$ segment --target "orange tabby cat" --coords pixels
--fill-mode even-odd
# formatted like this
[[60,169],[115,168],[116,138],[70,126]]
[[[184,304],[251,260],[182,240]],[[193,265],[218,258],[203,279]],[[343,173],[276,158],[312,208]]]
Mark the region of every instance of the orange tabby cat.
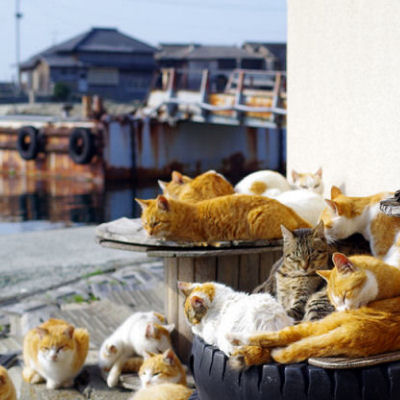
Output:
[[260,196],[238,195],[228,195],[192,204],[159,196],[155,199],[147,200],[137,200],[143,209],[142,216],[143,225],[148,234],[157,238],[178,241],[187,241],[201,243],[211,243],[226,240],[242,240],[275,239],[282,237],[280,225],[284,224],[290,230],[306,227],[310,227],[309,223],[297,215],[294,211],[275,200]]
[[186,177],[175,171],[172,174],[172,178],[171,182],[167,183],[159,181],[160,186],[163,190],[163,194],[169,197],[183,201],[191,202],[193,203],[225,195],[234,194],[234,188],[222,175],[212,170],[210,170],[200,175],[193,179]]
[[133,400],[188,400],[194,391],[190,389],[183,385],[171,383],[164,383],[159,385],[147,387],[140,390],[130,399]]
[[396,350],[400,350],[400,297],[372,302],[361,308],[344,311],[337,311],[320,320],[311,322],[304,322],[297,325],[287,327],[277,332],[266,332],[247,337],[235,335],[230,335],[231,342],[236,345],[241,344],[246,345],[237,348],[231,358],[232,367],[241,368],[264,363],[268,361],[269,355],[278,362],[283,363],[299,362],[312,357],[322,357],[342,355],[352,357],[362,357]]
[[383,261],[374,257],[366,255],[358,255],[347,257],[343,254],[339,253],[334,253],[332,259],[335,266],[332,270],[321,270],[316,272],[328,282],[327,291],[330,302],[335,306],[336,310],[341,311],[357,308],[375,300],[386,299],[400,295],[400,270],[397,268],[384,263]]
[[0,399],[3,400],[17,400],[15,388],[13,383],[9,376],[7,371],[4,367],[0,366]]
[[23,376],[24,380],[30,383],[38,383],[46,379],[46,385],[48,389],[53,389],[72,386],[74,379],[78,374],[83,366],[89,349],[89,335],[86,329],[76,328],[63,320],[53,319],[49,319],[38,327],[31,330],[25,335],[23,349],[24,363]]
[[364,197],[350,197],[343,195],[339,188],[333,186],[331,190],[331,200],[326,200],[328,207],[321,213],[321,218],[325,226],[325,234],[328,240],[332,242],[339,239],[343,239],[348,237],[355,233],[361,233],[370,243],[371,251],[372,255],[381,259],[385,262],[396,267],[400,267],[400,218],[388,216],[379,210],[379,201],[390,196],[390,193],[380,193],[375,195]]

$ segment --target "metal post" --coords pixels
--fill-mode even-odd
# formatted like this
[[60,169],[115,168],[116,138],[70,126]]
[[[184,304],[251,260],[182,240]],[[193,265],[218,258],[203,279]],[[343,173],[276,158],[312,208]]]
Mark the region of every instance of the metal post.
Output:
[[19,67],[20,65],[20,18],[21,20],[23,14],[20,11],[20,0],[16,0],[15,6],[16,30],[16,65],[17,73],[18,91],[22,90],[21,89],[21,80]]

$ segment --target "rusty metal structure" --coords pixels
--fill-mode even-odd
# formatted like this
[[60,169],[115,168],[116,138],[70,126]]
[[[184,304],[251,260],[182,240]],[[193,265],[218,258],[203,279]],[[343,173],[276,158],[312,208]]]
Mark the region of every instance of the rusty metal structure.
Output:
[[286,98],[286,77],[284,73],[241,70],[234,70],[223,93],[214,92],[206,70],[199,73],[166,69],[156,79],[144,105],[134,113],[123,115],[108,115],[100,99],[83,99],[83,118],[68,118],[68,107],[64,107],[65,117],[21,116],[0,117],[0,172],[26,176],[60,177],[94,182],[100,189],[106,180],[131,180],[144,181],[167,176],[175,168],[191,175],[213,168],[231,176],[237,176],[261,168],[281,169],[284,165]]

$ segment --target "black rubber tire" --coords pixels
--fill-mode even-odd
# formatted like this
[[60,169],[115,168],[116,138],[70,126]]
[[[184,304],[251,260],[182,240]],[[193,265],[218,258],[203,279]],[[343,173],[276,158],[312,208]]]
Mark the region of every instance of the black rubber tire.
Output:
[[[39,131],[35,128],[31,126],[25,126],[18,130],[17,145],[17,149],[21,157],[26,160],[34,160],[41,149],[41,141]],[[29,141],[26,140],[29,139]]]
[[77,164],[89,164],[95,154],[95,140],[94,136],[89,129],[83,128],[75,128],[71,133],[69,140],[69,154],[72,160]]
[[371,367],[343,370],[329,370],[302,363],[284,365],[273,363],[252,367],[243,372],[234,371],[227,364],[227,357],[215,346],[207,345],[198,337],[194,337],[190,362],[196,385],[199,400],[390,400],[400,399],[400,362],[393,362]]

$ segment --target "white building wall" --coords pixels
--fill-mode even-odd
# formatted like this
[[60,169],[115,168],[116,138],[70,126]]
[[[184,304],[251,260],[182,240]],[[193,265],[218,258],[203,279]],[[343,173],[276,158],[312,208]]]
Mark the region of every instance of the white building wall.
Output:
[[400,0],[288,0],[288,128],[287,133],[288,175],[293,167],[300,171],[316,170],[319,166],[323,166],[326,194],[332,184],[340,185],[349,195],[367,195],[384,190],[400,189]]

